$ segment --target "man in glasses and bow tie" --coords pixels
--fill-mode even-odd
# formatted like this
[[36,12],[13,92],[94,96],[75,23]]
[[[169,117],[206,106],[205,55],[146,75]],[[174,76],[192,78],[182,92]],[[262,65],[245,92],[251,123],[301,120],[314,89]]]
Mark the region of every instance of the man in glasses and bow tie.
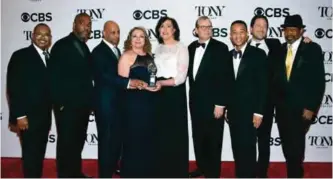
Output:
[[26,178],[38,178],[42,177],[43,164],[48,138],[49,131],[51,126],[51,103],[49,89],[48,69],[49,57],[48,50],[51,44],[51,31],[48,25],[41,23],[36,25],[32,34],[32,44],[28,47],[19,50],[13,53],[9,62],[7,72],[7,86],[10,117],[9,121],[12,125],[16,125],[18,134],[21,138],[23,173]]
[[256,178],[256,153],[257,129],[261,124],[264,113],[264,106],[266,101],[267,75],[267,69],[266,56],[264,51],[247,44],[248,38],[248,32],[246,22],[239,20],[232,22],[230,29],[230,39],[235,48],[229,52],[233,56],[229,67],[233,72],[233,79],[230,85],[231,89],[230,98],[227,108],[227,113],[226,118],[229,123],[231,139],[232,149],[235,162],[235,173],[237,177]]
[[300,178],[304,176],[303,165],[305,146],[305,137],[311,123],[319,109],[323,95],[325,91],[325,76],[324,61],[321,48],[316,42],[304,43],[302,35],[303,35],[305,26],[300,15],[292,15],[286,17],[284,22],[281,26],[283,29],[286,42],[282,46],[282,54],[279,59],[276,70],[276,79],[275,83],[277,103],[276,106],[276,118],[282,145],[283,152],[286,160],[287,168],[287,177]]
[[228,90],[228,85],[231,78],[231,74],[228,70],[228,65],[226,65],[231,58],[227,45],[212,38],[212,24],[209,18],[204,16],[198,18],[195,24],[195,34],[199,39],[191,43],[188,48],[189,50],[189,70],[188,74],[189,78],[189,106],[191,114],[193,140],[197,169],[189,174],[189,177],[197,177],[202,175],[209,178],[219,178],[221,170],[221,156],[224,122],[223,116],[225,108],[227,104]]

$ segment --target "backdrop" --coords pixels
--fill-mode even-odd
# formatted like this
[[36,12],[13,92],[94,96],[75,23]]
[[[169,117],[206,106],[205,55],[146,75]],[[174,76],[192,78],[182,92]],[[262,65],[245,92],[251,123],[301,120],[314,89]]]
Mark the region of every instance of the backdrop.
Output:
[[[144,26],[147,30],[154,50],[157,44],[156,36],[154,30],[159,17],[167,16],[174,17],[179,23],[181,33],[181,41],[187,45],[196,39],[193,35],[195,20],[200,16],[205,15],[211,18],[213,25],[213,37],[227,44],[232,48],[229,38],[229,28],[232,21],[240,19],[245,21],[249,24],[252,17],[256,14],[261,14],[267,16],[270,24],[268,37],[278,38],[284,43],[283,35],[280,26],[283,22],[286,15],[299,13],[302,17],[306,26],[306,35],[321,45],[325,57],[326,79],[326,91],[319,114],[306,137],[306,161],[321,162],[332,162],[332,90],[331,86],[332,80],[332,0],[278,0],[200,0],[177,1],[173,0],[160,1],[152,0],[123,0],[119,1],[109,0],[1,0],[1,23],[2,27],[1,44],[1,114],[1,143],[2,157],[21,157],[19,141],[15,134],[8,130],[8,108],[5,93],[7,66],[10,56],[14,51],[27,46],[31,43],[31,32],[36,23],[43,22],[49,25],[52,29],[53,43],[71,32],[74,17],[77,13],[86,12],[91,16],[93,30],[88,45],[91,50],[101,41],[103,24],[108,20],[114,20],[119,23],[121,30],[120,48],[124,47],[123,43],[130,29],[135,26]],[[97,158],[97,151],[98,139],[94,117],[91,115],[85,146],[83,153],[83,158]],[[270,142],[271,146],[271,161],[285,161],[281,149],[281,141],[276,127],[274,123]],[[229,127],[225,124],[222,159],[231,162],[233,158],[230,141]],[[55,158],[55,153],[57,136],[54,121],[50,132],[46,155],[47,158]],[[192,140],[191,123],[189,117],[190,160],[195,160]]]

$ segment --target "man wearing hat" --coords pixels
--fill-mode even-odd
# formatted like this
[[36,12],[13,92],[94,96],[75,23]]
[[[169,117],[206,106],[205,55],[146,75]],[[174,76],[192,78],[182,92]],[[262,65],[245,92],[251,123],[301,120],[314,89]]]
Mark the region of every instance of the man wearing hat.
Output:
[[286,41],[286,43],[282,44],[282,52],[277,65],[275,76],[274,75],[276,94],[276,119],[281,139],[283,152],[286,159],[288,177],[294,177],[299,178],[303,177],[303,164],[305,148],[305,136],[316,113],[319,109],[325,88],[325,76],[322,52],[321,46],[313,42],[308,43],[304,43],[302,36],[304,32],[305,24],[304,26],[300,15],[286,16],[284,23],[280,26],[283,28]]

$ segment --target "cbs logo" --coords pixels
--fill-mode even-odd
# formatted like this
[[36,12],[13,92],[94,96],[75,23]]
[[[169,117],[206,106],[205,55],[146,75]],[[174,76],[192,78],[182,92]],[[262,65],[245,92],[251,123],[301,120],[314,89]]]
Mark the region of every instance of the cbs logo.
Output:
[[163,10],[145,10],[147,11],[135,10],[133,13],[133,17],[135,20],[148,19],[146,20],[151,19],[159,19],[159,18],[167,16],[167,10],[165,9],[161,9]]
[[268,17],[284,17],[289,16],[290,13],[289,12],[290,9],[288,8],[267,8],[265,9],[261,7],[257,7],[254,11],[255,16],[256,15],[260,15]]
[[51,21],[52,19],[52,13],[48,12],[49,13],[32,13],[30,14],[26,12],[25,12],[21,14],[21,20],[24,22],[30,22],[28,21],[36,22],[40,22]]

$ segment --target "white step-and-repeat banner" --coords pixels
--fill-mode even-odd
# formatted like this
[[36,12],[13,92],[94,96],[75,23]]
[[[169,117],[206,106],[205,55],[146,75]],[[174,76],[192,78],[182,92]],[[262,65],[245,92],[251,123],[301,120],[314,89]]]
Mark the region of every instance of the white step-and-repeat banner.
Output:
[[[190,0],[186,1],[176,0],[160,1],[150,0],[44,0],[1,0],[1,23],[2,27],[1,42],[1,111],[2,115],[1,128],[1,157],[21,157],[19,140],[16,135],[8,130],[8,107],[5,94],[7,67],[10,56],[14,51],[27,46],[31,43],[31,33],[34,26],[41,22],[48,24],[51,28],[53,37],[53,43],[71,32],[74,17],[77,13],[86,12],[91,16],[93,30],[88,45],[91,50],[101,41],[104,21],[113,20],[120,24],[121,34],[120,48],[124,47],[123,43],[130,29],[135,26],[144,26],[147,30],[154,50],[158,42],[154,30],[159,17],[167,16],[174,17],[179,24],[181,41],[185,44],[189,44],[196,39],[193,35],[195,20],[200,16],[205,15],[211,18],[213,25],[213,37],[227,44],[232,48],[229,38],[229,28],[232,21],[240,19],[245,21],[249,24],[252,17],[256,14],[261,14],[267,16],[270,24],[268,36],[274,38],[278,38],[284,43],[283,33],[280,27],[286,15],[299,13],[307,26],[305,35],[321,45],[325,59],[326,79],[326,91],[319,114],[306,137],[306,161],[317,162],[332,162],[332,34],[332,0],[326,0],[248,0]],[[94,117],[91,116],[83,156],[85,158],[97,158],[98,139]],[[281,142],[276,125],[274,122],[270,141],[271,149],[271,161],[285,161],[281,149]],[[224,132],[223,151],[221,159],[225,161],[233,161],[228,124],[226,124]],[[54,123],[50,132],[46,155],[47,158],[55,158],[55,154],[57,135]],[[190,160],[195,160],[193,149],[191,126],[189,121],[190,155]]]

